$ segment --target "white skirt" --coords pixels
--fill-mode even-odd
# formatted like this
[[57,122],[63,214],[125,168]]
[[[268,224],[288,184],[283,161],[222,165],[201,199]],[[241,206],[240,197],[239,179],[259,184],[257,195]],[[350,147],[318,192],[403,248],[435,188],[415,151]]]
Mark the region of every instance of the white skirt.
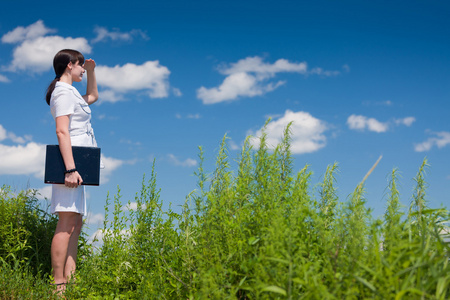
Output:
[[[62,184],[53,184],[52,186],[51,209],[51,213],[55,214],[61,212],[73,212],[81,214],[83,217],[86,213],[86,197],[85,186],[81,185],[76,188],[69,188]],[[85,134],[80,135],[71,136],[71,142],[72,146],[96,146],[95,140],[92,135]]]
[[86,213],[86,203],[85,186],[81,185],[76,188],[69,188],[62,184],[53,184],[52,187],[51,210],[53,214],[61,212],[73,212],[81,214],[83,217]]

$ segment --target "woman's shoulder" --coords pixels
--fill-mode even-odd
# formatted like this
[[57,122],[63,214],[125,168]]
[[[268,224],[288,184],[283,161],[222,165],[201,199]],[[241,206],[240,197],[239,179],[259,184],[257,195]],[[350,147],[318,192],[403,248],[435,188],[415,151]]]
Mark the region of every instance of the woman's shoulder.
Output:
[[68,97],[73,98],[73,100],[77,100],[77,98],[81,98],[80,94],[79,93],[76,89],[76,88],[69,84],[62,82],[57,82],[51,96],[51,100]]
[[54,97],[58,95],[71,94],[73,94],[72,89],[70,88],[71,86],[67,84],[61,82],[57,82],[54,89],[52,93],[52,97]]
[[59,92],[74,92],[72,91],[76,89],[71,85],[67,83],[58,81],[56,83],[54,91]]
[[51,95],[50,102],[50,107],[52,108],[56,106],[72,106],[77,102],[77,98],[71,90],[71,89],[63,85],[58,85],[59,81]]

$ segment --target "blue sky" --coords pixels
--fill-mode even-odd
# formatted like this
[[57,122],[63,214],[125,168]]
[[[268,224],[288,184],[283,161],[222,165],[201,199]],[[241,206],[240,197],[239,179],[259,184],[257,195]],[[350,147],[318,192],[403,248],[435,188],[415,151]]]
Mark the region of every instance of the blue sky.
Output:
[[[43,197],[50,197],[50,187],[43,183],[45,144],[55,144],[54,123],[44,99],[45,89],[54,76],[51,64],[54,53],[63,48],[75,48],[96,61],[100,98],[93,108],[93,125],[106,165],[100,187],[88,187],[89,235],[101,225],[107,191],[114,195],[119,185],[125,203],[139,191],[143,174],[150,174],[152,161],[156,161],[157,178],[163,200],[177,211],[188,193],[196,188],[196,178],[192,175],[198,166],[198,145],[205,149],[207,172],[213,172],[215,158],[222,136],[228,134],[230,155],[235,160],[247,135],[258,135],[268,117],[273,120],[268,129],[269,141],[275,144],[280,138],[283,127],[293,120],[293,146],[296,172],[308,163],[314,174],[312,185],[319,182],[328,165],[338,162],[337,182],[341,200],[345,200],[379,156],[384,156],[366,183],[368,204],[377,218],[384,213],[389,175],[393,168],[398,168],[401,176],[400,187],[403,204],[409,204],[414,186],[413,178],[425,156],[431,165],[427,171],[428,199],[432,207],[448,206],[450,191],[450,103],[450,4],[444,1],[163,1],[156,3],[133,0],[66,4],[60,2],[6,1],[0,13],[0,184],[7,184],[19,190],[29,187],[38,189]],[[75,85],[83,94],[87,85],[83,82]]]

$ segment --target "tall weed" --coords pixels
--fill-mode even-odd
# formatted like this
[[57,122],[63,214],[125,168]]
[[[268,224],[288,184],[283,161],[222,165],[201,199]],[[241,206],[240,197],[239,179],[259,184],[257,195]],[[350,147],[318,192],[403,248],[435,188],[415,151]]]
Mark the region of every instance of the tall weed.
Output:
[[[141,192],[136,197],[137,208],[127,216],[119,204],[115,204],[114,219],[105,230],[104,246],[90,258],[92,265],[89,274],[99,274],[110,279],[91,289],[72,291],[79,297],[107,297],[155,299],[357,299],[367,298],[382,299],[420,298],[425,299],[445,299],[450,297],[449,246],[442,236],[450,218],[447,209],[431,209],[427,207],[425,175],[426,159],[419,169],[411,205],[407,212],[403,212],[399,199],[397,170],[392,170],[385,216],[381,219],[374,219],[366,205],[364,182],[376,164],[345,201],[339,200],[335,175],[339,171],[336,163],[328,167],[316,192],[311,186],[311,172],[308,165],[295,174],[290,147],[290,130],[288,125],[281,143],[273,150],[269,150],[264,130],[257,149],[252,148],[249,137],[245,142],[238,158],[237,169],[232,170],[226,136],[222,139],[213,172],[209,174],[204,171],[204,153],[202,147],[199,154],[200,162],[197,172],[198,188],[187,196],[181,212],[163,211],[154,166],[149,182],[143,181]],[[95,286],[86,280],[84,286]],[[128,232],[123,235],[127,223]]]
[[13,193],[10,187],[4,185],[0,190],[0,259],[12,267],[18,262],[22,265],[26,265],[32,274],[37,275],[38,273],[45,274],[50,274],[51,266],[49,253],[52,239],[56,225],[57,219],[40,205],[40,200],[37,199],[35,190],[30,190],[22,191],[17,194]]
[[180,213],[164,209],[156,181],[155,163],[148,181],[144,176],[141,190],[128,204],[136,203],[136,208],[131,210],[124,209],[120,188],[112,203],[107,197],[102,247],[86,256],[77,273],[77,283],[68,288],[66,296],[71,299],[368,299],[448,299],[450,295],[449,243],[444,238],[450,218],[449,212],[446,208],[432,209],[427,206],[425,172],[427,164],[426,159],[419,169],[410,207],[404,211],[400,202],[398,186],[398,171],[393,169],[388,186],[386,212],[382,218],[374,219],[367,205],[364,183],[376,164],[349,196],[343,200],[338,198],[336,175],[339,170],[337,163],[328,167],[321,182],[314,189],[311,182],[312,172],[308,165],[295,174],[290,145],[290,129],[289,125],[285,130],[282,141],[274,150],[270,150],[264,130],[258,148],[253,148],[249,138],[245,141],[238,158],[236,171],[231,166],[226,136],[222,139],[213,172],[207,173],[204,168],[204,151],[200,146],[197,190],[187,195]]

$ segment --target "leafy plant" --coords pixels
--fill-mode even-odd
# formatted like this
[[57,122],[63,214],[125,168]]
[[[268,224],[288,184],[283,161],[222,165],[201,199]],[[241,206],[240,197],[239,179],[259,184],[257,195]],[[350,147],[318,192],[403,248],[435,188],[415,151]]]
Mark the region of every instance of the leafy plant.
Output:
[[[69,286],[65,295],[70,299],[367,299],[448,299],[450,295],[450,279],[448,229],[450,214],[446,208],[434,209],[427,207],[425,173],[427,161],[423,162],[415,179],[416,183],[410,207],[403,212],[398,189],[398,171],[393,169],[388,187],[386,211],[382,219],[374,219],[366,204],[364,183],[374,166],[349,197],[342,201],[338,198],[336,174],[339,170],[337,162],[328,167],[321,182],[314,189],[311,184],[312,171],[308,165],[295,174],[290,147],[290,126],[285,129],[282,141],[274,150],[270,150],[264,130],[258,148],[253,148],[249,138],[245,141],[234,171],[229,154],[226,136],[222,139],[213,172],[206,173],[204,167],[204,151],[200,146],[197,190],[187,195],[180,214],[164,208],[156,180],[155,162],[149,180],[143,179],[141,190],[133,199],[128,200],[128,207],[135,203],[135,209],[125,210],[119,188],[113,204],[107,196],[102,245],[97,251],[87,252],[76,275],[76,284]],[[9,241],[9,253],[18,253],[12,245],[20,245]]]
[[37,275],[38,273],[45,274],[50,274],[51,269],[50,256],[50,250],[51,242],[56,226],[57,219],[41,206],[37,198],[35,190],[30,190],[22,191],[16,195],[13,194],[10,187],[4,186],[0,190],[0,259],[11,266],[14,266],[17,262],[28,267],[32,274]]

